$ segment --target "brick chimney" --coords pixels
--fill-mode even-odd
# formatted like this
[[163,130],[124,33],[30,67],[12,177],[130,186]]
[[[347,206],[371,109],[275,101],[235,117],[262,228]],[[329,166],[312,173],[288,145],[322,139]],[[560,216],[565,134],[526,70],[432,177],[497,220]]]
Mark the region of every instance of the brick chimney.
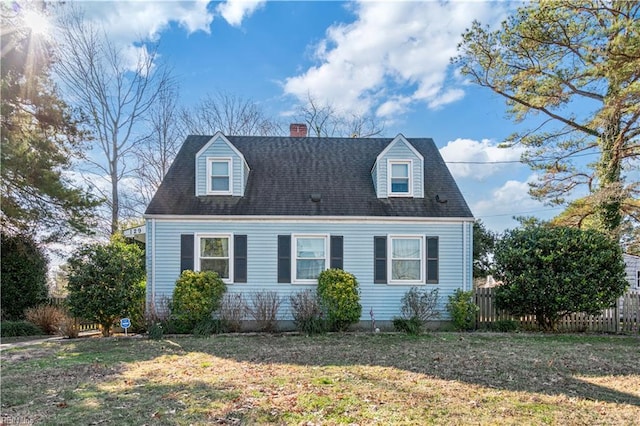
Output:
[[290,125],[290,137],[307,137],[307,125],[305,124],[297,123],[293,123],[291,124]]

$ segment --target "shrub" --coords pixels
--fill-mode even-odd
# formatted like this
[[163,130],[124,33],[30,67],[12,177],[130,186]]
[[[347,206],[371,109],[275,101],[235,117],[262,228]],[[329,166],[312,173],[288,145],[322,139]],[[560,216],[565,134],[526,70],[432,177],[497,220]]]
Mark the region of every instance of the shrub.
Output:
[[222,321],[218,319],[209,318],[200,322],[194,327],[193,332],[194,336],[207,337],[213,334],[217,334],[223,332],[223,326]]
[[311,290],[307,289],[290,295],[290,304],[295,327],[299,331],[309,335],[319,334],[325,332],[325,323],[317,297]]
[[448,297],[448,301],[446,308],[451,316],[452,322],[456,330],[465,331],[473,330],[475,327],[476,315],[479,310],[473,299],[473,291],[463,291],[460,289],[456,289],[454,295]]
[[393,325],[395,330],[406,333],[410,335],[419,335],[422,331],[423,323],[415,316],[408,318],[401,318],[397,317],[393,319]]
[[64,309],[59,307],[45,304],[46,305],[40,305],[36,307],[28,308],[25,312],[25,316],[26,320],[36,325],[40,328],[47,334],[55,334],[59,332],[60,324],[66,318],[66,313]]
[[277,330],[277,322],[278,312],[282,302],[282,300],[276,292],[272,291],[262,291],[252,293],[250,297],[252,305],[248,306],[248,313],[253,317],[256,322],[257,326],[260,331],[272,332]]
[[76,318],[73,317],[66,312],[62,320],[61,320],[58,333],[62,336],[68,338],[78,338],[80,331],[80,321]]
[[206,319],[211,318],[212,313],[219,308],[223,295],[226,290],[226,285],[215,272],[207,271],[196,272],[188,270],[182,272],[174,288],[172,300],[170,306],[172,322],[178,332],[190,333],[196,324]]
[[494,252],[498,278],[505,284],[496,288],[495,298],[497,308],[505,310],[516,316],[535,314],[539,328],[552,331],[563,316],[577,312],[597,315],[604,309],[614,305],[616,301],[624,292],[628,284],[625,278],[625,268],[620,246],[617,242],[596,231],[561,227],[531,226],[525,228],[509,231],[498,243]]
[[323,310],[326,315],[327,322],[330,329],[337,331],[345,331],[350,325],[359,321],[362,310],[359,300],[360,300],[358,283],[354,275],[339,269],[334,268],[325,270],[319,275],[317,291],[318,299]]
[[414,335],[420,334],[423,330],[427,322],[439,316],[437,309],[438,297],[438,289],[427,290],[427,289],[420,290],[416,287],[412,287],[402,298],[402,304],[401,309],[402,317],[393,319],[394,328],[398,331],[402,331]]
[[164,334],[164,329],[161,323],[154,323],[152,324],[147,326],[147,328],[148,338],[152,340],[160,340],[163,338]]
[[42,249],[29,234],[8,235],[2,232],[1,237],[0,260],[0,304],[2,308],[3,319],[15,320],[24,319],[24,313],[25,309],[39,305],[46,302],[48,289],[47,284],[47,260]]
[[129,317],[145,298],[145,283],[144,252],[135,244],[128,244],[121,235],[114,235],[109,244],[92,244],[83,246],[74,253],[68,261],[69,268],[68,283],[69,294],[67,300],[70,312],[73,316],[96,322],[100,325],[104,336],[108,336],[114,323],[121,317]]
[[498,320],[487,324],[487,328],[491,331],[502,332],[513,332],[519,330],[520,326],[518,321],[512,320]]
[[26,321],[2,321],[0,324],[0,336],[3,337],[34,336],[44,334],[43,330],[42,330],[36,325],[30,322]]
[[241,331],[244,318],[247,311],[247,306],[241,293],[229,293],[224,295],[217,313],[217,318],[219,319],[223,329],[229,332],[237,332]]

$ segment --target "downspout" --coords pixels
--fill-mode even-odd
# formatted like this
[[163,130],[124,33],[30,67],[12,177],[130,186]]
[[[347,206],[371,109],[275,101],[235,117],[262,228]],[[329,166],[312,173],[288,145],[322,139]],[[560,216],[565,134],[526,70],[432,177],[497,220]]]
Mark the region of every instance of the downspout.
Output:
[[462,222],[463,228],[463,291],[467,291],[467,284],[468,278],[467,274],[468,252],[468,244],[467,237],[468,231],[467,232],[468,225],[467,227],[467,222]]
[[152,249],[151,268],[151,281],[152,291],[151,295],[152,303],[155,310],[157,308],[155,296],[156,292],[156,248],[155,244],[156,238],[155,239],[156,227],[156,219],[151,219],[151,245]]

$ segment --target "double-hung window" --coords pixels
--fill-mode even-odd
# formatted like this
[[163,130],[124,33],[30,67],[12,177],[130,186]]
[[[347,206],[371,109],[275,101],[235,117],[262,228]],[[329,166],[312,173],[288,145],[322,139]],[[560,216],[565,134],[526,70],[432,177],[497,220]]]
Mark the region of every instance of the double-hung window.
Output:
[[233,258],[230,254],[233,252],[233,241],[230,235],[208,235],[204,236],[199,236],[197,249],[198,257],[198,266],[200,271],[212,271],[217,273],[224,281],[232,281],[231,271],[233,270],[231,263]]
[[207,162],[208,173],[207,192],[210,194],[232,194],[232,160],[229,158],[209,158]]
[[420,236],[390,236],[388,245],[390,266],[389,271],[389,283],[423,283],[424,265],[424,237]]
[[294,261],[294,282],[298,282],[302,283],[309,282],[315,283],[320,273],[327,268],[328,254],[328,235],[293,235],[292,253]]
[[389,196],[412,196],[412,162],[407,160],[389,160],[388,167],[389,183],[388,188]]

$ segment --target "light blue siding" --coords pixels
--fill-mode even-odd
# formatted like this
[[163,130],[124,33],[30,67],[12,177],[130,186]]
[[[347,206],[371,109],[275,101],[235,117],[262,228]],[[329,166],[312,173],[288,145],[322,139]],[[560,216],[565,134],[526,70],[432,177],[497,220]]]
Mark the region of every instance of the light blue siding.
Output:
[[413,164],[412,170],[413,196],[417,198],[424,198],[424,178],[423,163],[410,146],[408,141],[398,138],[393,141],[388,149],[383,156],[379,157],[375,169],[376,173],[373,177],[377,177],[376,188],[378,198],[388,198],[388,184],[387,180],[388,174],[388,160],[412,160]]
[[[335,221],[322,223],[265,221],[173,221],[156,219],[155,236],[147,241],[156,247],[146,246],[150,257],[155,253],[154,270],[148,260],[149,281],[155,278],[156,301],[163,296],[170,297],[180,272],[180,234],[225,233],[247,235],[247,251],[248,256],[247,283],[228,284],[229,292],[249,292],[261,290],[275,290],[286,300],[281,310],[282,319],[291,319],[288,298],[291,293],[310,288],[315,289],[314,285],[277,283],[277,235],[306,234],[313,233],[343,236],[344,260],[344,269],[356,276],[360,284],[361,302],[363,309],[362,320],[370,320],[369,313],[372,308],[377,320],[389,320],[400,314],[400,300],[411,285],[373,284],[374,266],[374,236],[383,236],[390,234],[426,235],[439,237],[439,284],[424,284],[421,288],[439,288],[439,308],[446,319],[444,306],[455,289],[462,288],[465,281],[468,288],[471,284],[471,241],[470,222],[434,223],[423,224],[395,222],[381,223],[348,221],[344,222]],[[465,255],[463,236],[467,242]],[[151,291],[152,285],[147,287]]]
[[196,196],[207,195],[207,180],[209,178],[207,171],[207,158],[217,157],[220,158],[232,158],[232,184],[233,196],[243,196],[245,184],[248,177],[248,166],[242,157],[233,149],[231,145],[220,136],[216,136],[214,141],[196,158]]

